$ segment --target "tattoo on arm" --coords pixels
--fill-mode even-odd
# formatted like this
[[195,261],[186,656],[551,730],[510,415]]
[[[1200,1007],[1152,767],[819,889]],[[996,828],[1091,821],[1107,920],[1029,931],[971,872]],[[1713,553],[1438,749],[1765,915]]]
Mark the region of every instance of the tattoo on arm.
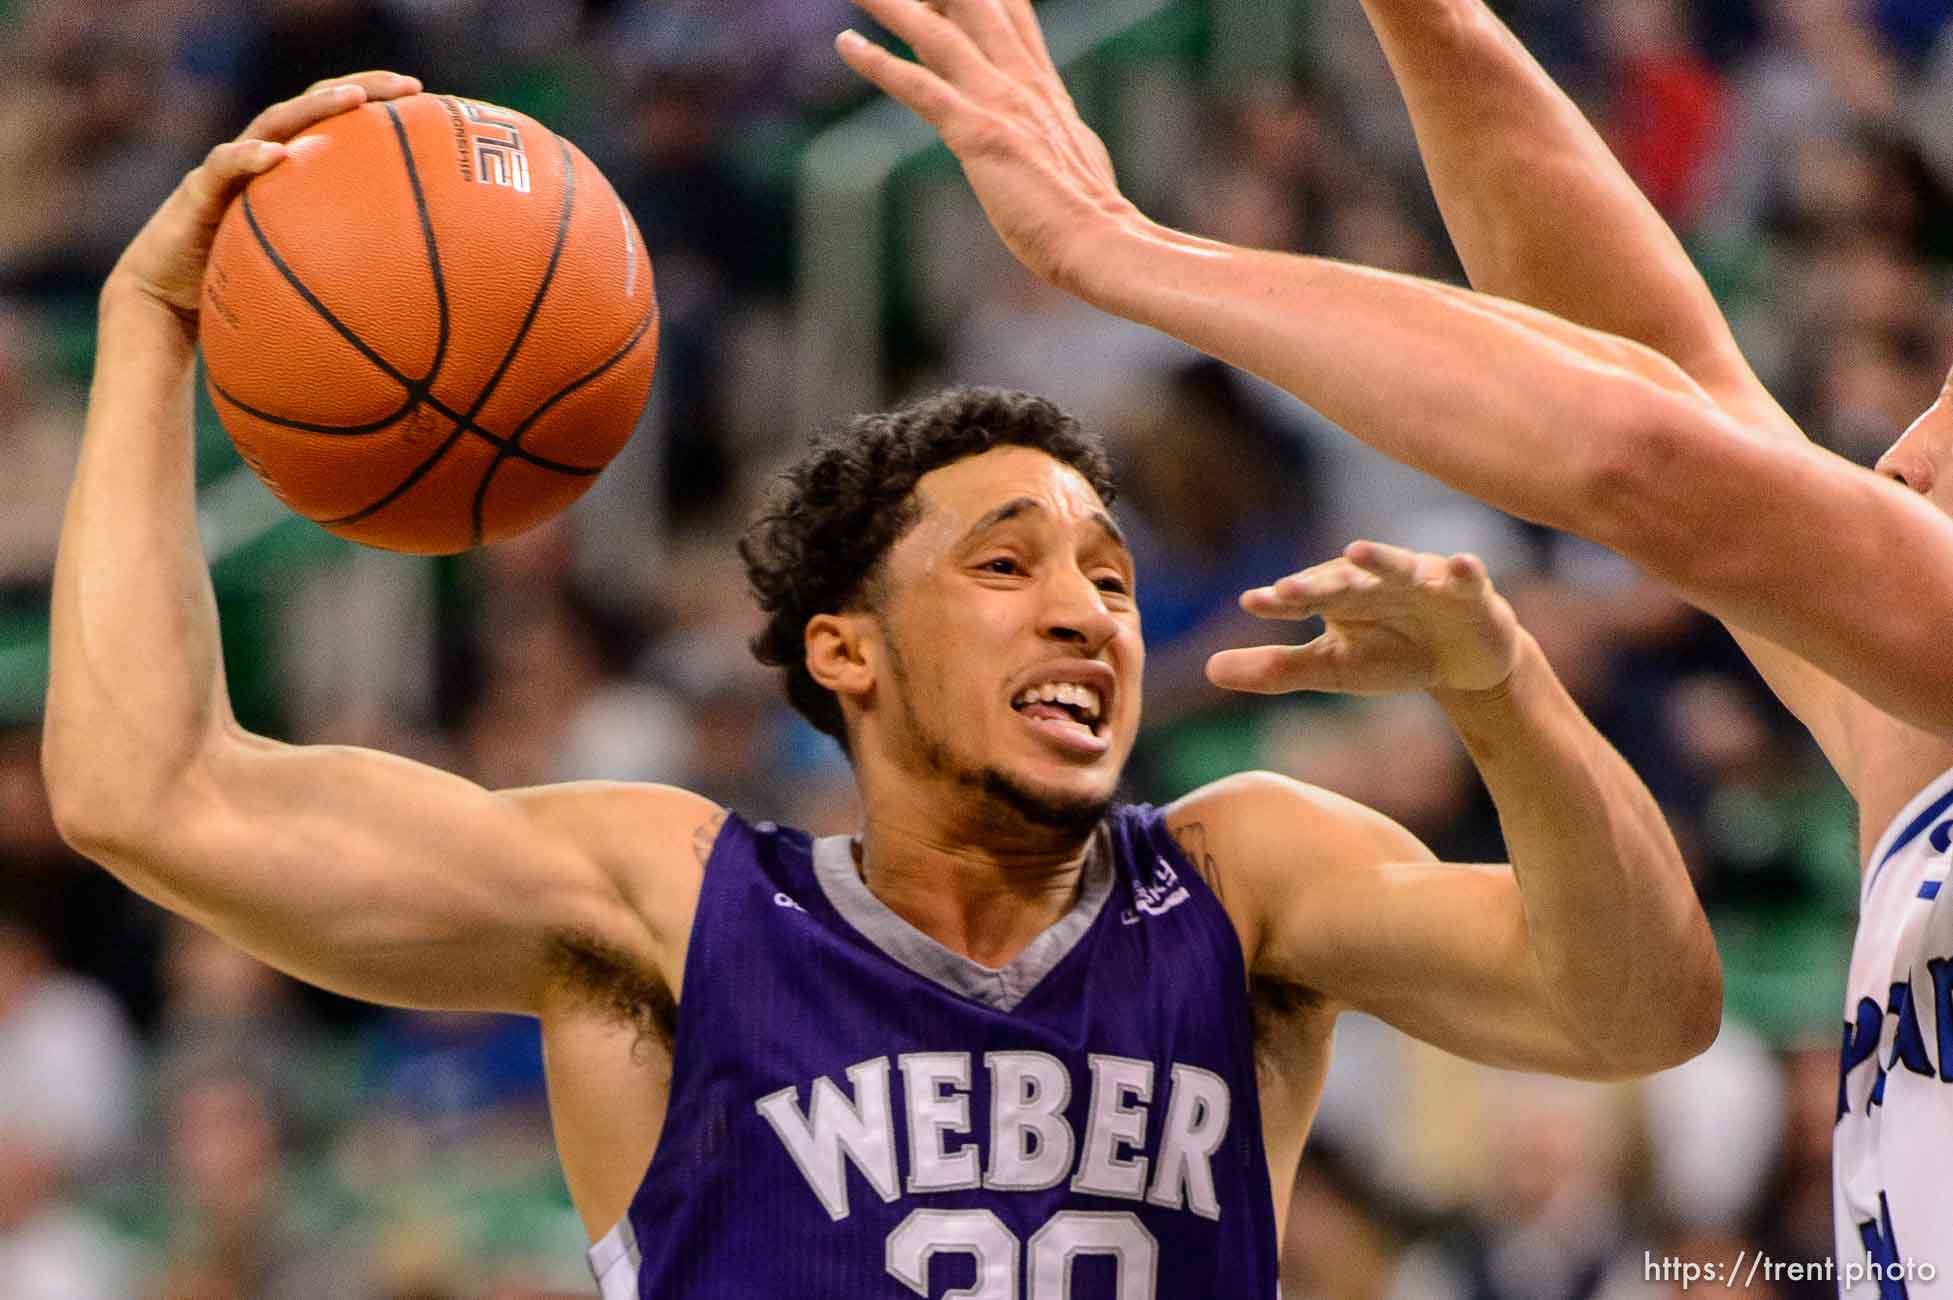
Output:
[[708,863],[711,853],[728,814],[726,810],[720,809],[696,827],[693,834],[693,849],[699,865],[703,867]]
[[1171,829],[1171,833],[1185,856],[1198,872],[1218,899],[1226,901],[1216,860],[1208,848],[1204,823],[1189,821]]

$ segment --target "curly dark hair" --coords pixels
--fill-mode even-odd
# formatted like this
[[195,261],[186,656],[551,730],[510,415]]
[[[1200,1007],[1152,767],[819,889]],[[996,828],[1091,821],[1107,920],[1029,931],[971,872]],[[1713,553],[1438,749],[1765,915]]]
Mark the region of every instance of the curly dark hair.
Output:
[[985,387],[957,387],[887,412],[862,415],[814,439],[807,453],[773,480],[761,510],[738,543],[751,590],[769,620],[750,645],[760,662],[783,669],[789,702],[817,728],[849,749],[838,699],[814,680],[805,666],[804,629],[814,615],[859,608],[875,599],[874,587],[886,554],[921,516],[914,485],[927,472],[1005,444],[1038,448],[1079,472],[1109,506],[1116,494],[1103,442],[1048,400],[1025,393]]

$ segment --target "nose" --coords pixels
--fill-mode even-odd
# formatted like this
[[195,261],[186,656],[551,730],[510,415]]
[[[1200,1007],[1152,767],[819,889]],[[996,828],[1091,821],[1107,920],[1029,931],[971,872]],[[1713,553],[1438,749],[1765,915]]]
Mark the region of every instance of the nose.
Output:
[[1094,655],[1118,632],[1118,621],[1107,606],[1103,593],[1087,575],[1075,568],[1065,567],[1047,581],[1048,596],[1043,613],[1041,630],[1044,636],[1070,644],[1086,655]]
[[1936,484],[1940,468],[1948,454],[1953,452],[1953,376],[1938,398],[1921,413],[1877,461],[1875,471],[1922,495],[1931,494]]
[[1921,495],[1930,494],[1936,481],[1936,472],[1932,458],[1919,439],[1914,436],[1917,425],[1897,440],[1876,462],[1875,471]]

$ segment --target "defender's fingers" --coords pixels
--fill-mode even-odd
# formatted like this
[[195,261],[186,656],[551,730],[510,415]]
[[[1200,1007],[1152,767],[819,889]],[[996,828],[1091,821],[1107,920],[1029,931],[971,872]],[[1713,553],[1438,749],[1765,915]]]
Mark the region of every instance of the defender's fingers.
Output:
[[969,36],[943,13],[922,0],[852,0],[856,5],[876,19],[882,26],[912,49],[920,63],[952,83],[968,85],[973,79],[994,74],[995,70]]
[[1056,74],[1055,63],[1051,56],[1039,22],[1029,0],[999,0],[1006,19],[1011,23],[1024,47],[1043,68]]
[[1277,694],[1300,690],[1330,690],[1336,678],[1329,647],[1322,637],[1300,646],[1269,645],[1226,650],[1211,656],[1206,665],[1206,675],[1213,684],[1233,691],[1261,694]]
[[1048,59],[1041,62],[1034,51],[1025,44],[1020,29],[998,0],[935,0],[934,6],[969,37],[978,50],[999,68],[1019,74],[1042,71],[1048,69]]
[[909,108],[940,132],[944,127],[950,114],[963,103],[961,97],[944,79],[923,66],[898,57],[852,30],[845,30],[836,39],[836,50],[850,68],[888,95]]

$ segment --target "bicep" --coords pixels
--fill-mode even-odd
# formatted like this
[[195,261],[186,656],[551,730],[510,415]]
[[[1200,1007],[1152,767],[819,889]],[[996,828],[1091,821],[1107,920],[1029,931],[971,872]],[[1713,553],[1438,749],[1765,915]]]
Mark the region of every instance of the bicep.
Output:
[[350,996],[409,1007],[533,1011],[547,977],[556,935],[590,933],[612,948],[641,951],[648,946],[619,887],[592,853],[519,796],[493,793],[457,776],[396,756],[348,747],[288,745],[234,733],[192,770],[152,828],[97,855],[132,886],[299,978]]

